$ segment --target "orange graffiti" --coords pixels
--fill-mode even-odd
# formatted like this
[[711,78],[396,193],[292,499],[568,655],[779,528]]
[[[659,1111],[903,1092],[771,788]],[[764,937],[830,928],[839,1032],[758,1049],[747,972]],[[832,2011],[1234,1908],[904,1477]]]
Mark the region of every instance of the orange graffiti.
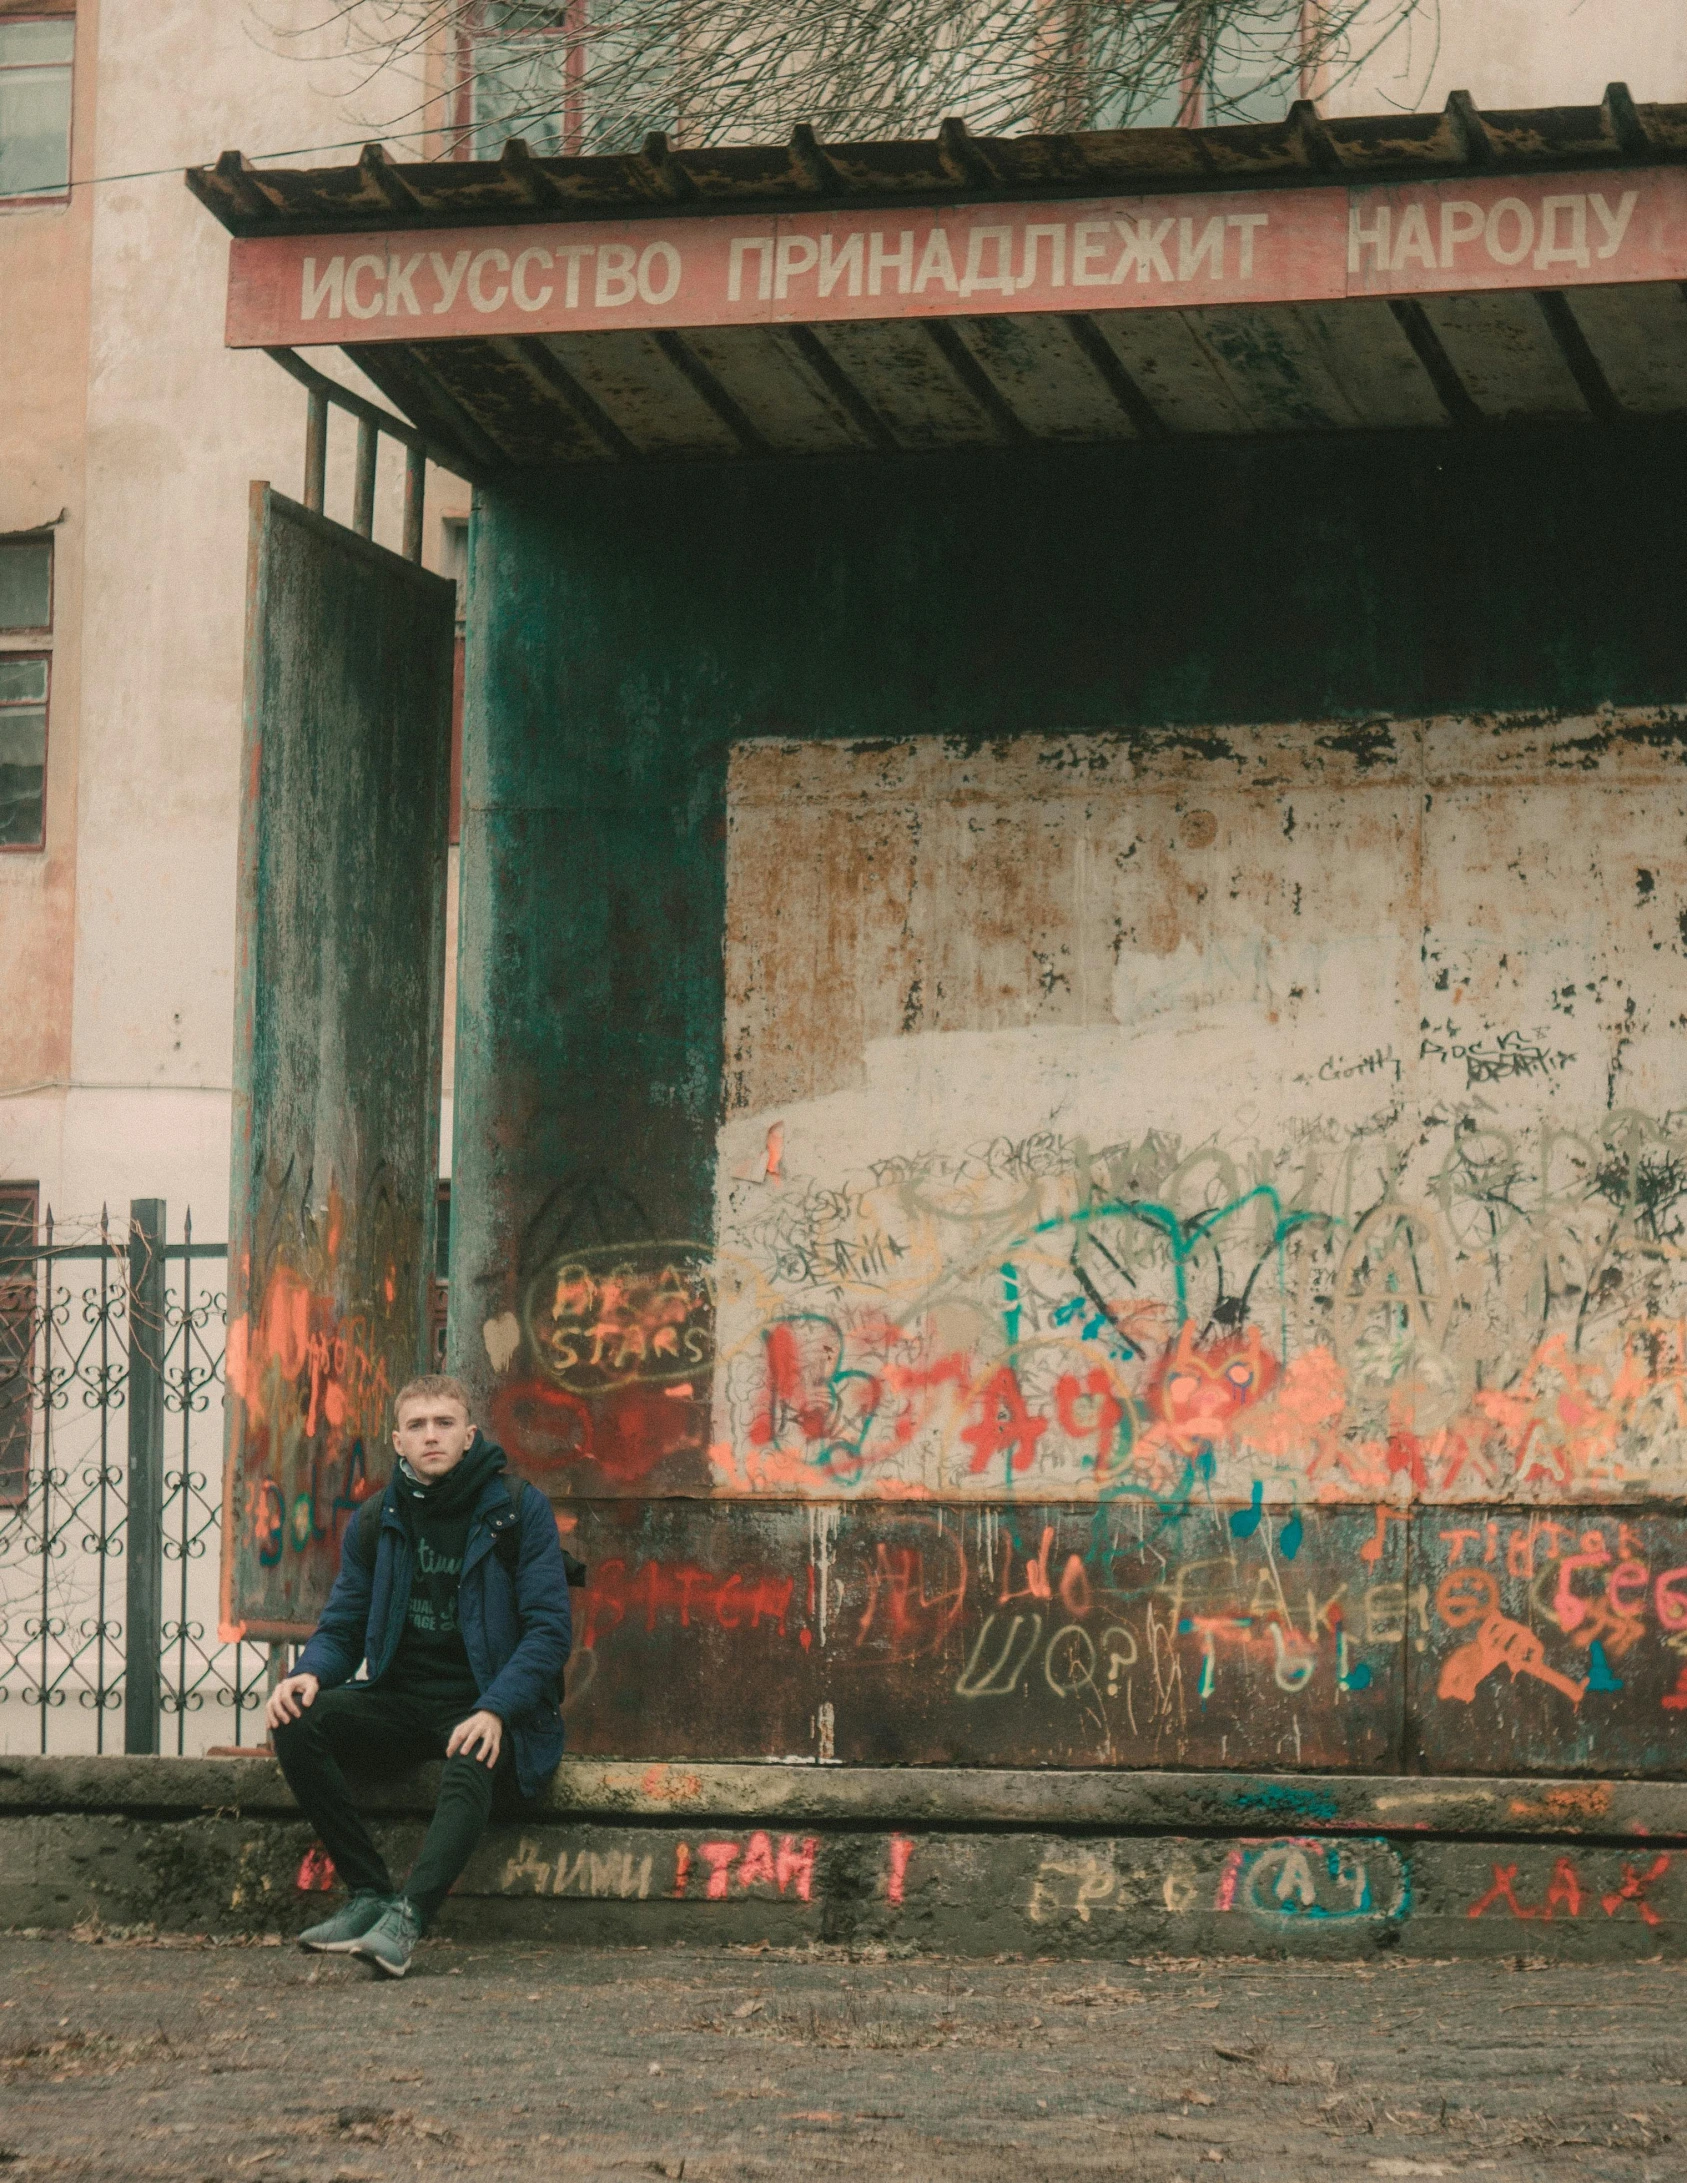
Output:
[[[1545,1664],[1543,1641],[1524,1626],[1494,1611],[1483,1620],[1475,1639],[1452,1652],[1443,1664],[1436,1692],[1440,1698],[1471,1702],[1480,1683],[1499,1666],[1508,1668],[1513,1679],[1527,1673],[1579,1703],[1587,1688],[1586,1681],[1578,1682]],[[1458,1574],[1476,1577],[1485,1573],[1468,1570]]]
[[1236,1416],[1270,1391],[1278,1377],[1278,1365],[1254,1328],[1203,1348],[1198,1346],[1193,1326],[1185,1323],[1173,1348],[1162,1356],[1150,1377],[1146,1391],[1150,1409],[1180,1452],[1188,1456],[1225,1439]]

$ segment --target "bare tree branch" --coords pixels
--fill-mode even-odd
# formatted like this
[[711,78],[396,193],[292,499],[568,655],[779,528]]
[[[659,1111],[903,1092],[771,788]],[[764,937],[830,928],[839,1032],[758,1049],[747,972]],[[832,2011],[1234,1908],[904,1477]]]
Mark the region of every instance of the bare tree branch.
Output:
[[398,135],[437,130],[446,153],[492,156],[506,137],[523,136],[537,154],[628,151],[655,129],[686,146],[780,137],[802,121],[831,143],[929,135],[947,115],[962,115],[974,134],[1278,118],[1311,85],[1327,90],[1353,74],[1413,17],[1438,17],[1438,0],[783,0],[465,0],[325,0],[311,34],[354,61],[377,128]]

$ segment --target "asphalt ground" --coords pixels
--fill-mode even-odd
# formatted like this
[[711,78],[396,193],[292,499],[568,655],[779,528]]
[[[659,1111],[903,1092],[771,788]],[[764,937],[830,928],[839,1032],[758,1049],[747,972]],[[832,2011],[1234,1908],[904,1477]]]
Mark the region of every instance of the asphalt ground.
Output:
[[1201,2183],[1221,2165],[1252,2183],[1475,2175],[1505,2183],[1678,2182],[1687,2175],[1687,1969],[1376,1962],[1364,1966],[1238,1961],[1055,1963],[853,1958],[837,1951],[594,1950],[425,1942],[407,1981],[378,1984],[363,1968],[275,1944],[0,1937],[0,2170],[6,2178],[203,2179],[203,2183],[382,2183],[415,2177],[760,2179],[856,2177],[1039,2183],[1110,2176]]

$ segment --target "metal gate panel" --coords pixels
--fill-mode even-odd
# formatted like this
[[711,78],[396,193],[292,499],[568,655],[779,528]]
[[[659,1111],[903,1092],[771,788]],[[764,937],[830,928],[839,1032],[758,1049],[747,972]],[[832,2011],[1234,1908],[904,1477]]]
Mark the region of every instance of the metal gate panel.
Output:
[[453,585],[257,483],[252,485],[238,917],[223,1566],[224,1633],[276,1638],[308,1633],[326,1596],[347,1514],[385,1470],[390,1394],[425,1362],[439,1107],[454,607]]

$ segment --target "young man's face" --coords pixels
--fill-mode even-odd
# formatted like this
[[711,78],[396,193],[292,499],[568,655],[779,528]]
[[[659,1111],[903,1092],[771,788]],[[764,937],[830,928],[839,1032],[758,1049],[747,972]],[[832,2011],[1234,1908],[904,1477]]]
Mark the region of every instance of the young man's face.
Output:
[[446,1475],[460,1462],[475,1438],[475,1428],[461,1404],[452,1398],[442,1397],[410,1397],[401,1404],[393,1440],[395,1449],[419,1479],[430,1482]]

